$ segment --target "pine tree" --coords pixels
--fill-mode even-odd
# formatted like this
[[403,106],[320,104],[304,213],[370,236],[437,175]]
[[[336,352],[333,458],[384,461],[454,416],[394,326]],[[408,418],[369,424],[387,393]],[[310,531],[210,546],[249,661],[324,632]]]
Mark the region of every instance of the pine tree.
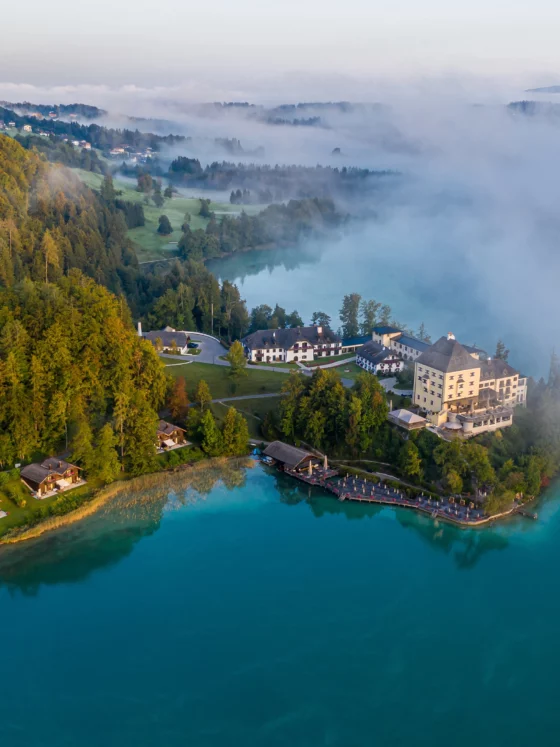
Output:
[[71,443],[72,459],[80,465],[84,470],[89,471],[93,462],[94,451],[93,446],[93,436],[91,428],[87,419],[83,417],[79,420],[77,431]]
[[242,455],[247,453],[249,441],[250,439],[248,426],[246,418],[241,413],[237,412],[235,419],[235,435],[233,453],[236,455]]
[[343,304],[340,313],[340,319],[342,326],[342,331],[343,337],[347,338],[356,337],[359,333],[359,322],[358,320],[361,298],[360,294],[355,293],[344,295]]
[[128,469],[132,475],[139,475],[155,471],[157,467],[156,449],[158,416],[149,405],[144,392],[136,392],[132,400],[125,437],[125,444]]
[[222,436],[217,426],[213,415],[210,409],[207,409],[202,416],[200,426],[202,441],[202,449],[207,455],[213,457],[221,455],[223,452]]
[[41,250],[44,257],[45,267],[45,283],[48,283],[48,266],[59,267],[59,252],[58,247],[49,230],[47,229],[44,234],[41,244]]
[[232,455],[235,453],[236,445],[236,420],[237,412],[234,407],[229,407],[224,419],[222,430],[222,435],[223,453],[226,455]]
[[495,358],[502,360],[507,362],[509,355],[510,350],[506,348],[502,340],[499,340],[497,344],[495,354]]
[[401,469],[407,476],[420,478],[422,474],[422,465],[419,451],[416,445],[409,439],[405,443],[400,452],[399,459]]
[[120,469],[120,465],[116,447],[118,443],[118,439],[115,434],[111,425],[107,422],[99,432],[91,464],[91,473],[102,481],[107,484],[113,482],[119,475]]

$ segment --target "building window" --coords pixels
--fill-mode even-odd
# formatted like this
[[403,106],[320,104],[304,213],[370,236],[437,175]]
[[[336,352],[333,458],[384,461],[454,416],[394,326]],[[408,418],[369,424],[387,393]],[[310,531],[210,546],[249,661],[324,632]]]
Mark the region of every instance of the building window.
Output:
[[450,380],[454,380],[454,376],[450,376]]
[[470,376],[473,377],[475,376],[475,372],[474,371],[470,373]]

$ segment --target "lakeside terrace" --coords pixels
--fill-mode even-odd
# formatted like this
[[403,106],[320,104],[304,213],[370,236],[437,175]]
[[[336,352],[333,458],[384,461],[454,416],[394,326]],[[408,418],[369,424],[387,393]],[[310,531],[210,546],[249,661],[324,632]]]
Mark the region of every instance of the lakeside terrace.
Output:
[[428,514],[433,518],[447,521],[463,527],[481,525],[520,511],[522,503],[515,501],[511,509],[494,516],[486,515],[478,502],[472,499],[452,496],[435,498],[422,493],[412,497],[402,490],[388,486],[382,481],[377,483],[365,478],[348,475],[341,477],[338,471],[329,467],[326,456],[321,458],[310,452],[276,441],[269,445],[264,452],[286,474],[308,485],[322,488],[336,496],[341,501],[350,501],[410,508]]
[[[413,498],[398,489],[363,478],[351,476],[341,477],[335,470],[316,468],[311,473],[290,469],[284,469],[285,473],[309,485],[323,488],[337,497],[340,502],[349,501],[414,509],[427,514],[433,518],[447,521],[464,527],[481,525],[520,511],[521,505],[516,502],[510,510],[495,516],[488,516],[472,500],[449,497],[432,498],[421,493]],[[529,518],[536,518],[533,514]]]

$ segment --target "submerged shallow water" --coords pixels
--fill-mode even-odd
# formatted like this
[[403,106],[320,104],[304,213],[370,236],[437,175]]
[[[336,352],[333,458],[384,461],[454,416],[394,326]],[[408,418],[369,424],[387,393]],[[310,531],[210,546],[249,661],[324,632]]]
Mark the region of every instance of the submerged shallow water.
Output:
[[204,747],[413,745],[557,745],[557,673],[560,667],[560,601],[556,581],[560,558],[560,491],[552,490],[539,508],[539,522],[518,518],[484,530],[459,530],[405,510],[338,503],[333,498],[258,465],[254,469],[205,472],[189,483],[180,477],[152,489],[126,493],[99,514],[38,540],[0,551],[0,744],[4,747],[154,745]]

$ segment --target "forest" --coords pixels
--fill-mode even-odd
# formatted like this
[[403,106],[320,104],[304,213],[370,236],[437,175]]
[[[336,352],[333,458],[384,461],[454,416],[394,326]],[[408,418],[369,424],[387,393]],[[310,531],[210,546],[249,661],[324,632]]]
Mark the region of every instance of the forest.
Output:
[[289,166],[249,164],[226,162],[215,162],[203,167],[198,159],[179,156],[170,163],[168,176],[174,184],[185,186],[221,190],[235,188],[254,190],[258,195],[261,202],[278,202],[288,199],[331,198],[339,194],[349,196],[357,194],[367,185],[376,184],[372,180],[397,176],[395,171],[373,171],[365,168],[349,167],[336,168],[319,166],[313,167],[294,165]]
[[256,216],[250,216],[243,212],[237,217],[223,216],[219,222],[212,214],[206,229],[192,230],[187,222],[183,227],[183,235],[179,242],[180,255],[184,258],[198,261],[268,244],[278,245],[295,243],[302,239],[335,229],[343,224],[347,218],[336,211],[333,200],[313,198],[302,200],[291,200],[286,204],[271,204]]

